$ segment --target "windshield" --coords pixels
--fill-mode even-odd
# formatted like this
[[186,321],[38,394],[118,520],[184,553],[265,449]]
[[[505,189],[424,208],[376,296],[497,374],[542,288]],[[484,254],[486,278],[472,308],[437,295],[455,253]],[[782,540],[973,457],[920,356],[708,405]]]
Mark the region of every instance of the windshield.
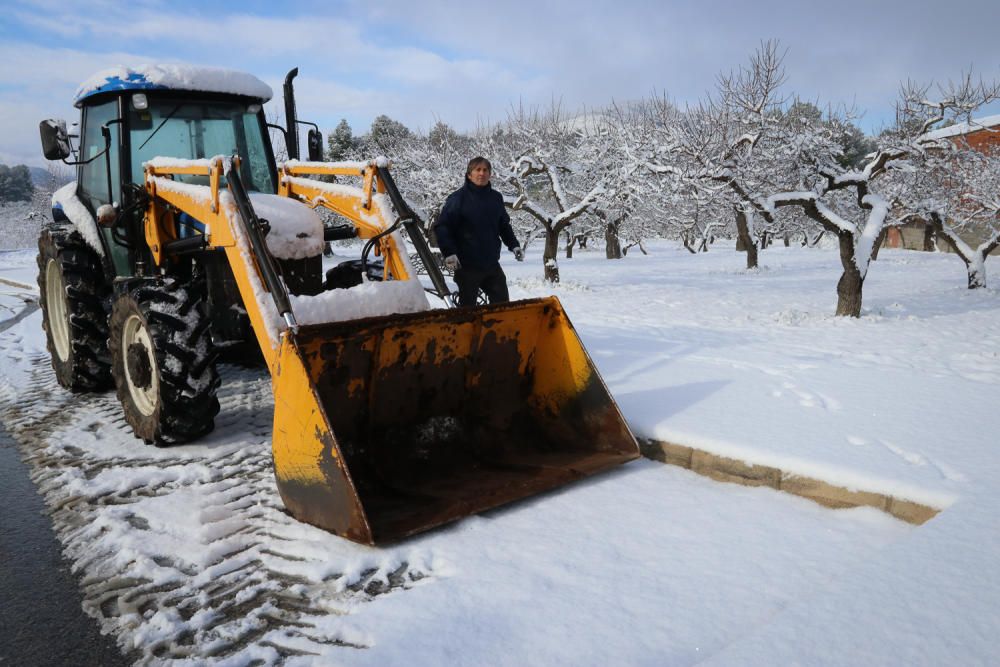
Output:
[[[242,158],[241,175],[248,190],[269,193],[276,191],[271,172],[265,142],[257,114],[248,112],[246,104],[222,101],[191,101],[152,98],[146,110],[137,110],[129,102],[132,182],[143,183],[143,163],[157,156],[181,159],[203,159],[219,155],[230,156],[236,153]],[[178,180],[194,183],[207,184],[205,177],[177,176]]]

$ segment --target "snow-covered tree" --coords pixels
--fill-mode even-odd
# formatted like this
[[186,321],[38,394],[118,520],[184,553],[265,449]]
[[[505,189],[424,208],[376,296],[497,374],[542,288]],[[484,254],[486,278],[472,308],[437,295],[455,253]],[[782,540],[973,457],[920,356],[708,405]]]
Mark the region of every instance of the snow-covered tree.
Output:
[[[982,154],[969,149],[956,159],[952,173],[950,197],[927,207],[926,216],[938,236],[944,240],[964,263],[967,271],[967,284],[970,289],[987,287],[985,259],[1000,245],[1000,157]],[[960,184],[960,189],[954,189],[955,184]],[[979,240],[970,242],[967,238]]]
[[524,230],[526,243],[538,233],[544,237],[543,263],[545,280],[559,283],[560,277],[557,256],[560,235],[571,225],[580,220],[608,191],[599,165],[579,159],[586,154],[588,133],[564,117],[557,105],[545,113],[520,109],[513,111],[503,126],[479,133],[479,143],[485,155],[503,156],[507,158],[500,168],[494,161],[494,187],[501,189],[504,184],[514,192],[506,194],[505,201],[512,210],[526,215],[534,226]]
[[838,235],[843,272],[837,286],[838,300],[836,314],[857,317],[861,311],[863,282],[888,224],[898,224],[903,216],[926,208],[927,190],[922,179],[893,181],[891,175],[933,171],[940,165],[950,144],[927,134],[930,130],[947,119],[968,116],[981,106],[997,97],[998,87],[973,83],[968,79],[963,83],[941,86],[939,101],[929,102],[925,96],[926,90],[908,86],[903,90],[900,119],[894,132],[885,133],[880,139],[878,151],[860,169],[845,169],[836,161],[820,162],[808,189],[778,192],[765,196],[742,190],[739,182],[730,182],[730,186],[747,202],[744,210],[749,217],[759,216],[769,221],[774,219],[779,208],[796,207],[821,226]]
[[398,142],[411,136],[412,132],[403,124],[383,114],[376,117],[373,121],[368,135],[364,138],[367,144],[366,149],[371,153],[388,155]]
[[337,126],[329,135],[327,141],[327,156],[330,161],[342,161],[352,159],[356,154],[359,142],[354,138],[352,128],[346,119],[341,119]]
[[616,208],[627,214],[613,219],[620,221],[609,231],[630,239],[621,249],[621,254],[644,238],[658,237],[683,239],[690,236],[694,212],[705,212],[704,203],[713,197],[691,187],[688,179],[690,164],[678,148],[679,128],[683,114],[664,95],[653,95],[648,99],[630,103],[613,105],[611,113],[614,123],[614,144],[605,154],[616,176],[615,192]]
[[[748,208],[751,200],[765,193],[803,187],[818,165],[831,161],[842,154],[835,132],[814,104],[795,102],[786,111],[780,89],[786,78],[777,42],[764,42],[751,57],[749,64],[718,77],[716,94],[681,112],[655,97],[646,102],[646,120],[627,133],[626,149],[640,170],[661,178],[661,193],[668,194],[669,218],[677,221],[681,238],[691,243],[696,235],[704,239],[731,226],[717,221],[729,215],[739,248],[746,251],[748,269],[757,267],[758,253],[769,235],[789,235],[808,226],[799,215],[758,216]],[[670,177],[673,187],[662,187],[664,177]]]
[[0,164],[0,202],[31,201],[34,191],[34,187],[28,167],[24,165],[9,166]]
[[436,125],[432,130],[433,135],[424,136],[414,133],[397,139],[389,151],[395,169],[399,176],[396,180],[401,192],[414,209],[419,212],[427,225],[426,231],[432,244],[437,245],[433,233],[433,225],[447,196],[463,185],[466,166],[471,156],[468,138],[448,128],[448,133]]
[[986,258],[1000,243],[1000,155],[975,149],[964,140],[963,132],[975,129],[970,117],[980,107],[1000,97],[1000,84],[973,80],[970,72],[956,80],[937,87],[937,99],[932,102],[928,95],[931,86],[920,86],[908,81],[902,92],[897,126],[885,138],[900,151],[906,151],[905,168],[895,170],[888,179],[898,218],[924,220],[966,265],[968,288],[986,287]]
[[[459,133],[446,123],[438,119],[427,134],[427,139],[432,149],[436,151],[452,151],[460,153],[465,153],[471,150],[471,141],[469,137]],[[468,159],[475,157],[470,155]]]

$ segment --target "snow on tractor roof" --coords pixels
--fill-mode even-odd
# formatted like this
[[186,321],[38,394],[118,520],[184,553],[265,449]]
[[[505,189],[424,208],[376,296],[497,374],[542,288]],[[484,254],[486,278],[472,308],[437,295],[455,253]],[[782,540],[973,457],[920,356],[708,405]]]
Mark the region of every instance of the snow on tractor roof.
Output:
[[75,95],[75,106],[80,107],[86,98],[103,92],[126,90],[181,90],[223,93],[247,96],[265,102],[272,98],[272,88],[252,74],[223,68],[168,64],[145,64],[136,66],[120,66],[100,71],[82,83]]

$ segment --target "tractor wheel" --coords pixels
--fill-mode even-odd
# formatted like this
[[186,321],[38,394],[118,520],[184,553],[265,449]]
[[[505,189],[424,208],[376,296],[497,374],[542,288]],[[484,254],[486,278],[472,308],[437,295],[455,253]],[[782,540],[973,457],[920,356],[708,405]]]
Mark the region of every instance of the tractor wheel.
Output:
[[110,321],[110,346],[113,375],[119,400],[123,407],[126,419],[138,437],[151,444],[164,445],[186,442],[207,434],[214,428],[214,418],[220,409],[216,393],[219,379],[215,364],[215,351],[210,339],[209,320],[201,291],[172,279],[144,281],[114,300]]
[[88,246],[78,232],[66,225],[50,224],[43,229],[39,238],[38,277],[43,324],[53,367],[59,384],[74,391],[96,391],[111,386],[110,361],[108,351],[108,315],[104,307],[109,293],[98,254]]

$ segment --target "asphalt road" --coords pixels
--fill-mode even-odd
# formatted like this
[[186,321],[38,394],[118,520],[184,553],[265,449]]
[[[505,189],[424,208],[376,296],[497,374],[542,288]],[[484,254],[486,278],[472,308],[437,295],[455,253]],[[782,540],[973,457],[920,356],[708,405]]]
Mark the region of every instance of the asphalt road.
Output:
[[44,506],[10,438],[0,428],[0,574],[0,664],[23,666],[35,665],[112,666],[129,664],[119,651],[111,637],[101,635],[97,623],[83,612],[78,584],[61,552],[44,510]]
[[[60,546],[53,532],[42,501],[28,475],[28,469],[21,460],[14,443],[0,424],[0,665],[27,667],[52,665],[82,667],[96,666],[109,667],[130,664],[119,651],[112,637],[100,635],[97,622],[83,613],[78,583],[61,553]],[[37,307],[33,302],[26,302],[24,309],[12,319],[16,322]],[[12,320],[0,321],[0,331],[8,327]]]

